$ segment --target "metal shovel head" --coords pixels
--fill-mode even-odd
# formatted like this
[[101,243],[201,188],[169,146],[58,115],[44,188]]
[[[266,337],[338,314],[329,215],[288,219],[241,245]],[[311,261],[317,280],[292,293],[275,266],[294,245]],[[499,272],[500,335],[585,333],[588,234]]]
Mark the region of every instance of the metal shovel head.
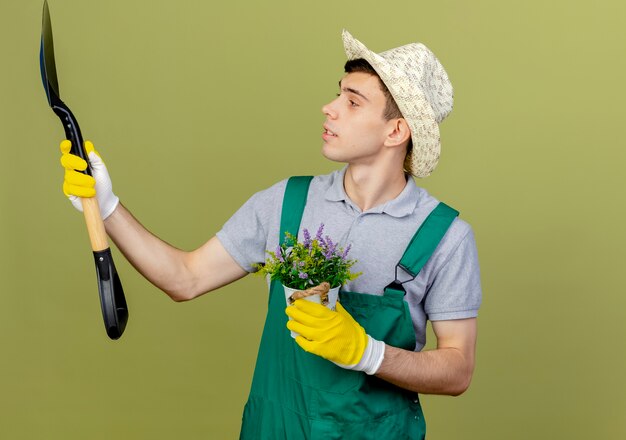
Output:
[[[63,125],[66,138],[72,142],[71,153],[80,157],[90,164],[83,144],[83,140],[79,125],[75,117],[67,105],[61,100],[60,95],[56,67],[52,32],[52,28],[47,0],[45,0],[43,5],[40,53],[40,68],[43,86],[50,106],[60,119]],[[91,168],[89,165],[82,173],[92,175]]]
[[42,19],[42,27],[40,51],[40,67],[43,85],[48,99],[49,105],[52,106],[59,103],[60,99],[60,95],[58,83],[54,53],[54,48],[50,16],[47,1],[44,1]]

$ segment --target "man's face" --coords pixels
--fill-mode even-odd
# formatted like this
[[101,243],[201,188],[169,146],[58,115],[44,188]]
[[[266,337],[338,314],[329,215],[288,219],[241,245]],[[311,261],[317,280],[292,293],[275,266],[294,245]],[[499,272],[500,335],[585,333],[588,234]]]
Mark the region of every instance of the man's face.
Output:
[[326,117],[324,125],[322,154],[328,159],[339,162],[358,164],[364,164],[373,163],[381,152],[390,127],[390,121],[386,121],[383,116],[386,103],[386,99],[380,87],[379,80],[376,76],[361,72],[353,72],[344,76],[340,82],[340,92],[337,98],[321,108]]

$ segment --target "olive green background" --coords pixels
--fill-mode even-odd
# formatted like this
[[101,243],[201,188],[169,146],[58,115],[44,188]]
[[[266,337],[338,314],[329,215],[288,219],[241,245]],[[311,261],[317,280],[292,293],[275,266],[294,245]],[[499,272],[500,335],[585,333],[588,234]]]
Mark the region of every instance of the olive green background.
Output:
[[[455,87],[455,110],[442,125],[443,156],[434,175],[417,183],[456,208],[474,228],[480,257],[484,295],[480,313],[476,371],[470,389],[460,397],[423,396],[430,439],[623,439],[626,435],[626,358],[624,348],[626,298],[624,286],[624,144],[622,139],[626,70],[623,23],[626,7],[620,0],[591,2],[413,1],[220,2],[194,1],[50,0],[61,94],[79,119],[85,138],[93,140],[108,164],[117,195],[152,232],[180,248],[192,249],[207,241],[250,195],[292,174],[326,173],[341,166],[321,157],[322,105],[334,97],[344,61],[340,33],[344,26],[376,52],[417,40],[426,44],[442,61]],[[58,144],[63,137],[62,125],[48,107],[40,79],[38,60],[42,1],[0,0],[0,146],[0,439],[103,439],[236,438],[250,382],[266,308],[265,281],[253,276],[188,303],[176,304],[136,273],[115,248],[114,256],[130,306],[130,322],[120,341],[109,341],[102,325],[92,259],[83,220],[62,194]]]

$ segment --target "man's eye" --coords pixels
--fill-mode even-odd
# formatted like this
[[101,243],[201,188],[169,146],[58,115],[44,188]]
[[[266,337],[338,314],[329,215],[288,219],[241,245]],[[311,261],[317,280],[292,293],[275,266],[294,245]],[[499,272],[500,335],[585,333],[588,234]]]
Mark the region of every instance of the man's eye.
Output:
[[[359,107],[359,104],[358,104],[354,101],[350,99],[348,99],[348,100],[350,107]],[[336,93],[336,97],[339,97],[343,94],[339,93]]]

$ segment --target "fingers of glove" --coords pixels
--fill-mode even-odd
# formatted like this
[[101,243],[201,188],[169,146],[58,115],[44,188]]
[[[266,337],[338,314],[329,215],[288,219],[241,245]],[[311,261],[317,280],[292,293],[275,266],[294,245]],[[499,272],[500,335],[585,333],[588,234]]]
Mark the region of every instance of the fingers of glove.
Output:
[[91,176],[77,171],[71,170],[66,170],[65,175],[65,182],[71,185],[94,188],[96,183],[95,179]]
[[[325,318],[321,318],[316,316],[311,315],[297,308],[295,304],[286,308],[285,313],[293,320],[312,328],[324,328],[328,327],[332,319]],[[324,307],[319,305],[317,306]]]
[[354,319],[350,313],[343,307],[339,301],[337,301],[336,306],[336,312],[343,317],[343,318],[355,323],[356,324],[358,324]]
[[299,311],[312,317],[320,319],[329,319],[335,316],[336,312],[332,311],[325,306],[314,302],[308,301],[304,299],[299,299],[294,302],[293,306]]
[[95,179],[91,176],[72,170],[66,170],[63,185],[63,192],[68,196],[72,195],[80,197],[91,197],[95,196]]
[[349,314],[345,309],[340,302],[341,301],[337,301],[336,304],[335,310],[339,313],[344,314]]
[[[83,159],[76,155],[70,153],[71,149],[71,141],[67,140],[61,141],[60,148],[63,155],[61,159],[63,167],[73,169],[82,170],[86,169],[87,163]],[[85,146],[85,150],[91,161],[93,160],[94,154],[100,161],[103,164],[102,158],[98,151],[95,150],[93,143],[89,141],[85,141],[84,146]]]
[[74,196],[84,198],[94,197],[96,194],[95,188],[91,187],[82,186],[74,185],[64,182],[63,185],[63,191],[65,195],[69,197]]
[[289,320],[287,323],[287,328],[292,331],[299,334],[308,340],[318,340],[319,337],[324,335],[324,331],[322,330],[307,326],[303,324],[293,320]]
[[84,143],[84,147],[87,154],[91,153],[91,152],[95,151],[95,149],[92,142],[90,141],[85,141]]
[[311,353],[322,356],[321,355],[319,351],[320,346],[317,342],[311,341],[300,335],[298,336],[297,336],[295,340],[298,345],[304,350],[310,353]]
[[[61,141],[60,146],[61,151],[64,155],[70,152],[72,146],[71,141],[66,139],[66,140]],[[92,142],[90,141],[85,141],[84,143],[84,147],[87,154],[94,152],[99,156],[101,155],[96,151],[94,146]]]
[[60,149],[62,153],[62,154],[66,154],[70,152],[71,148],[71,141],[69,140],[62,140],[60,144]]
[[68,170],[75,170],[82,171],[87,168],[87,162],[83,159],[78,156],[68,153],[64,153],[61,157],[61,163],[64,168]]
[[85,141],[85,149],[91,161],[91,155],[92,151],[98,158],[102,159],[101,155],[100,154],[95,148],[92,142],[90,141]]

